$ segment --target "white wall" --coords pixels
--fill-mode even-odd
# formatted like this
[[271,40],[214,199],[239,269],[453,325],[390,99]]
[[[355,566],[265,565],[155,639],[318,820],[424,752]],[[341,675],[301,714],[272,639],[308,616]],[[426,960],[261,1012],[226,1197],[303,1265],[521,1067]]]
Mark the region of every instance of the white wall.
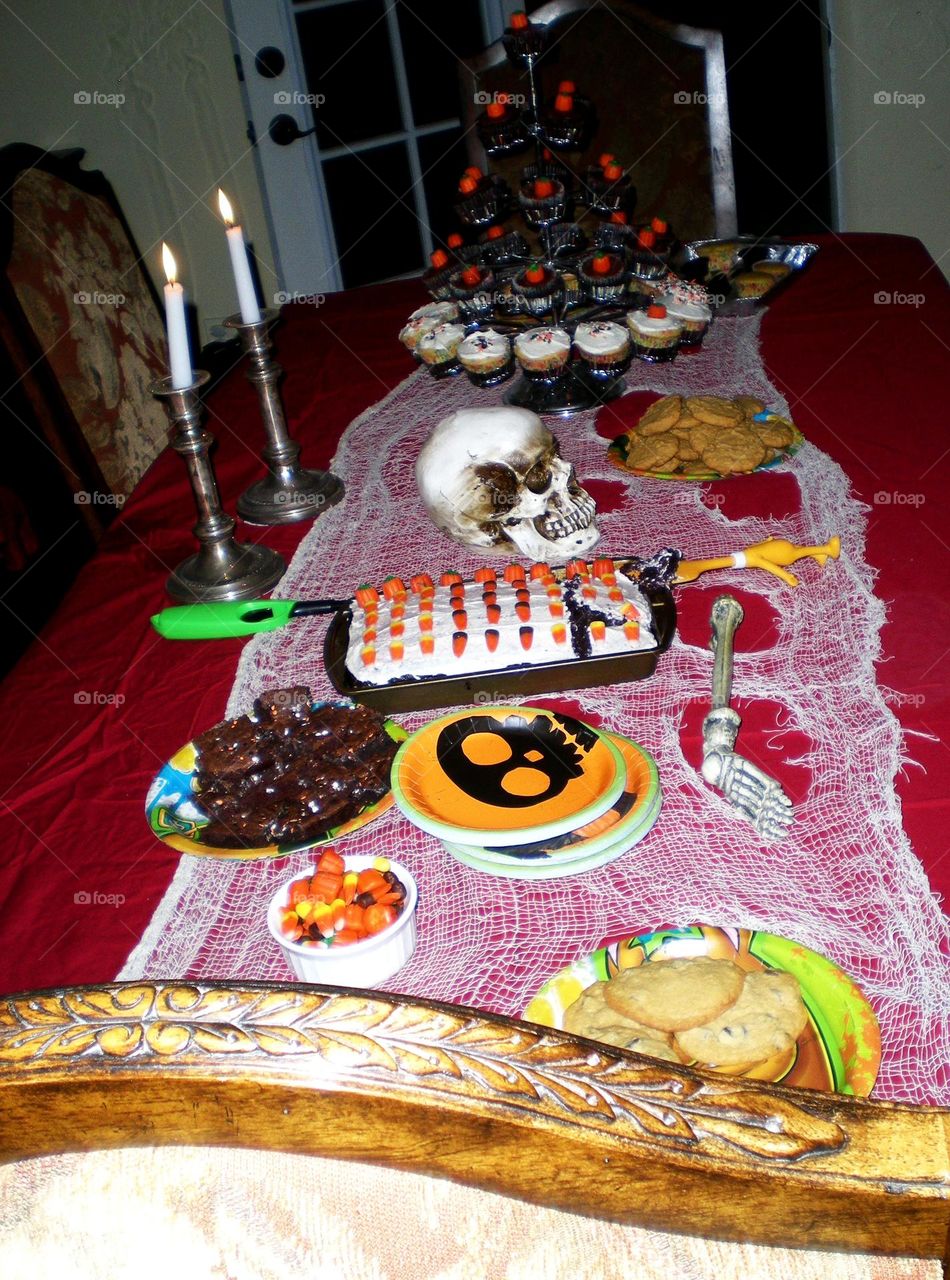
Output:
[[887,231],[919,236],[947,275],[950,271],[950,7],[945,0],[827,0],[827,16],[833,35],[830,48],[834,135],[839,230],[847,231]]
[[[188,0],[10,0],[0,7],[0,145],[25,141],[47,149],[85,147],[84,168],[101,169],[114,187],[146,263],[157,283],[161,282],[160,241],[165,237],[176,253],[189,297],[197,306],[202,338],[237,308],[224,233],[213,204],[220,183],[236,206],[256,252],[265,296],[274,292],[273,261],[253,159],[245,133],[245,117],[221,0],[204,0],[190,7]],[[75,102],[75,94],[125,95],[119,105]]]

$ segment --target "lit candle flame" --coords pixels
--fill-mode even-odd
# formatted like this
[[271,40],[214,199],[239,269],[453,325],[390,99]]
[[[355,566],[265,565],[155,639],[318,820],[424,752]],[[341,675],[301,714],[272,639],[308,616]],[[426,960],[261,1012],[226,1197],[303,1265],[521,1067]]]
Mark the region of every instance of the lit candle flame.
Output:
[[225,224],[229,227],[233,226],[235,222],[233,211],[230,201],[222,190],[218,188],[218,203],[220,212]]
[[168,246],[163,241],[162,248],[162,259],[164,269],[168,283],[172,284],[176,283],[177,277],[177,266],[175,258]]

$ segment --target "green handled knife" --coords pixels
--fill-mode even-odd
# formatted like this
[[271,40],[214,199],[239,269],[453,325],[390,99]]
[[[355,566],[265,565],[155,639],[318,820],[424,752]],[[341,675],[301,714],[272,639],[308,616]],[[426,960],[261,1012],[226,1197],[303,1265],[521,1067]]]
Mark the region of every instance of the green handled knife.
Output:
[[327,600],[310,601],[260,600],[237,602],[202,603],[167,608],[151,617],[151,622],[156,631],[165,638],[186,640],[240,637],[277,629],[300,617],[335,613],[349,606],[350,600]]

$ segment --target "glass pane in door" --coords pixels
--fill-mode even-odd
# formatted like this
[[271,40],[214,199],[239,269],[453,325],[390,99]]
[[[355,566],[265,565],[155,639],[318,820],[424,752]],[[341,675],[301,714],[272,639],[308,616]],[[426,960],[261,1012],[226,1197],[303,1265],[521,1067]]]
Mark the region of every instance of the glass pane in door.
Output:
[[453,207],[457,196],[457,184],[468,162],[464,139],[458,127],[419,138],[418,142],[420,162],[429,223],[435,246],[444,245],[447,234],[462,229]]
[[349,0],[298,13],[296,21],[308,92],[325,98],[314,110],[317,142],[324,150],[397,131],[403,128],[384,0]]
[[459,86],[459,59],[469,57],[485,46],[478,0],[398,0],[396,7],[401,41],[414,119],[417,126],[460,117]]
[[341,156],[325,161],[323,171],[332,217],[344,289],[410,273],[420,268],[424,259],[406,144],[399,143]]

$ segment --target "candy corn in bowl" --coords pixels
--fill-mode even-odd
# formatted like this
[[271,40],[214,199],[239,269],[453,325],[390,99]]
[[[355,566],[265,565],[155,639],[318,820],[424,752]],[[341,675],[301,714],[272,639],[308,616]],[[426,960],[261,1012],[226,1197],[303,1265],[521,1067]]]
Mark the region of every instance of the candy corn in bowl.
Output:
[[385,858],[369,856],[342,857],[331,845],[324,848],[317,863],[286,881],[272,898],[268,911],[268,927],[298,979],[308,982],[349,987],[375,987],[385,982],[407,963],[416,948],[417,885],[406,868]]

